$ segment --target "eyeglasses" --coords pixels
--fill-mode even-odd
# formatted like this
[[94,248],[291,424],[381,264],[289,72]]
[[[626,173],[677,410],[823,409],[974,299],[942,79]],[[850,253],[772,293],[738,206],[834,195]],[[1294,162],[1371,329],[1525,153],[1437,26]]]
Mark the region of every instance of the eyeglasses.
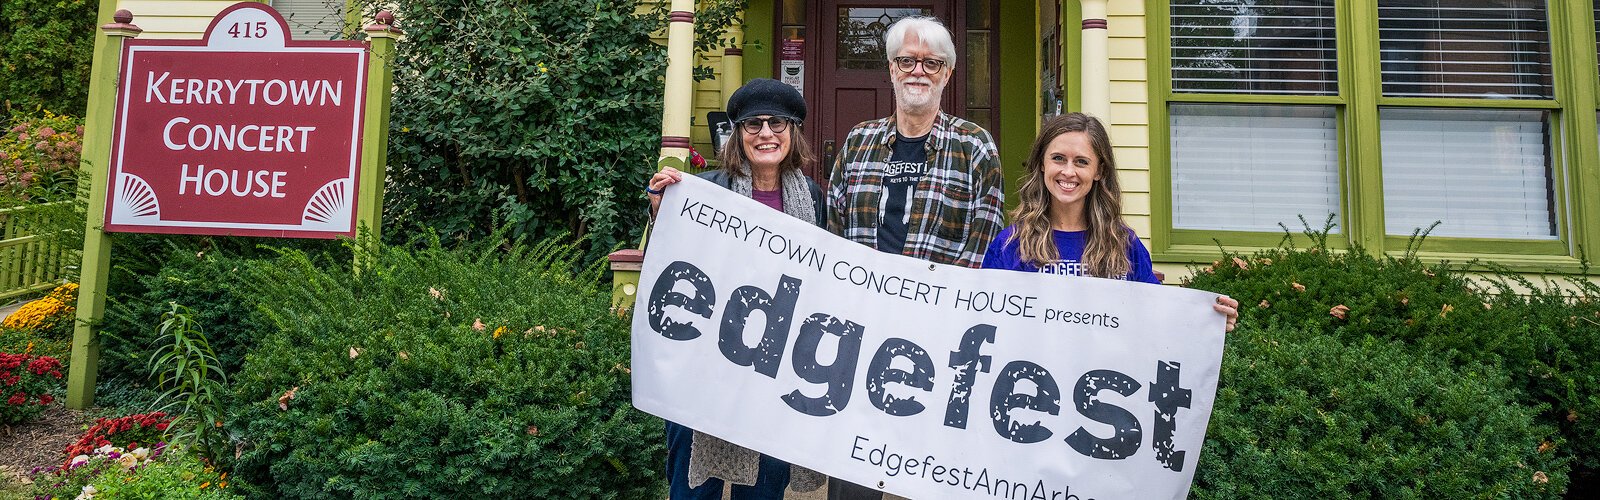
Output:
[[791,118],[780,116],[773,116],[768,118],[748,118],[739,122],[742,128],[746,133],[754,135],[760,133],[764,125],[769,128],[774,133],[781,133],[785,131],[793,120]]
[[913,71],[916,65],[920,63],[925,70],[930,73],[939,73],[944,67],[946,62],[939,59],[922,59],[905,56],[901,56],[891,59],[901,72],[909,73]]

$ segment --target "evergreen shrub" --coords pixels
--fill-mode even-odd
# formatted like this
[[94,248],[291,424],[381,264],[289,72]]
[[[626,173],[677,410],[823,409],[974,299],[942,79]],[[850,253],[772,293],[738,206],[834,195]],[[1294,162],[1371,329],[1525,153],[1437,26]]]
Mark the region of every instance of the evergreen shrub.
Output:
[[160,332],[163,315],[171,310],[174,303],[186,306],[195,322],[202,326],[224,373],[236,372],[242,365],[246,354],[271,326],[257,311],[255,304],[245,289],[244,273],[253,259],[232,256],[222,252],[196,252],[185,250],[172,250],[165,253],[165,265],[150,275],[136,277],[135,293],[113,297],[102,332],[101,373],[118,375],[142,382],[147,372],[145,367]]
[[664,492],[662,422],[630,407],[629,323],[609,311],[609,294],[597,286],[598,266],[574,277],[575,248],[552,245],[500,245],[493,239],[447,251],[435,240],[416,251],[390,247],[368,248],[369,261],[355,273],[346,262],[320,263],[298,251],[285,251],[279,258],[251,267],[250,280],[275,328],[247,358],[242,371],[233,378],[237,401],[226,426],[240,443],[235,472],[258,496],[295,498],[494,497],[537,498],[661,498]]
[[1192,491],[1193,498],[1558,498],[1567,478],[1564,462],[1539,446],[1552,429],[1534,422],[1535,409],[1517,405],[1503,373],[1486,367],[1452,367],[1440,360],[1418,357],[1398,342],[1372,337],[1350,344],[1312,330],[1281,326],[1274,323],[1241,327],[1229,335],[1217,397]]
[[[1439,361],[1454,369],[1493,374],[1507,378],[1512,403],[1535,412],[1541,427],[1552,431],[1550,436],[1530,445],[1572,466],[1572,495],[1600,494],[1600,483],[1594,475],[1600,468],[1600,362],[1600,301],[1600,289],[1580,275],[1562,283],[1536,284],[1516,274],[1492,267],[1422,262],[1411,253],[1375,256],[1358,247],[1345,251],[1328,249],[1324,231],[1306,231],[1314,245],[1302,249],[1286,246],[1245,255],[1226,252],[1222,260],[1193,274],[1187,286],[1229,294],[1241,302],[1241,324],[1246,329],[1265,323],[1337,339],[1347,345],[1395,341],[1414,358]],[[1566,482],[1552,470],[1546,470],[1551,485]]]

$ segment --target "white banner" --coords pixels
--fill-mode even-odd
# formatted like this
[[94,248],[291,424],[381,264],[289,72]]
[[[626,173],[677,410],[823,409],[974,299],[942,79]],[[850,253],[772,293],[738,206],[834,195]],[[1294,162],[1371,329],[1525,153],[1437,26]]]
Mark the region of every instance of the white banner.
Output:
[[633,320],[633,402],[639,409],[822,473],[911,498],[1066,499],[1185,498],[1196,467],[1214,398],[1223,347],[1224,318],[1211,309],[1216,295],[1203,291],[1110,280],[952,267],[876,252],[690,175],[665,193],[642,270]]

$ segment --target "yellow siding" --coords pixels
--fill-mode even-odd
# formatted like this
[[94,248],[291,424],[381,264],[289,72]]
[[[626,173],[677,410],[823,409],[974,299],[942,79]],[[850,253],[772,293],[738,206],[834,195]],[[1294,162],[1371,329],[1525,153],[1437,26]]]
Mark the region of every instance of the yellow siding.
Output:
[[[1107,3],[1107,10],[1108,16],[1114,17],[1119,16],[1131,16],[1143,18],[1144,14],[1144,2],[1128,0],[1112,0]],[[1141,18],[1141,26],[1143,25]]]
[[722,56],[721,50],[714,50],[715,54],[706,54],[702,57],[697,58],[697,65],[712,68],[715,74],[714,78],[696,83],[695,101],[693,111],[693,127],[691,136],[694,148],[708,159],[714,159],[715,155],[710,145],[710,132],[706,122],[707,113],[724,109],[723,103],[725,99],[721,90]]
[[[1110,1],[1107,8],[1109,70],[1110,126],[1123,192],[1123,210],[1126,221],[1145,241],[1147,247],[1151,246],[1151,213],[1148,93],[1147,87],[1146,24],[1143,1]],[[1180,266],[1167,267],[1158,265],[1157,269],[1167,274],[1169,283],[1177,282],[1178,277],[1187,274]]]
[[200,39],[214,16],[223,9],[238,2],[234,0],[120,0],[117,5],[119,9],[126,9],[134,15],[134,24],[145,30],[139,35],[139,39]]

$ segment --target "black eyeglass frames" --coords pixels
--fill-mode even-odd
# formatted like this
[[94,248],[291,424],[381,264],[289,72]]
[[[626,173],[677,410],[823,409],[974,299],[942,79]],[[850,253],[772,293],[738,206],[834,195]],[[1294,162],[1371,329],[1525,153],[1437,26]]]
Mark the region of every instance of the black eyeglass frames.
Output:
[[792,118],[781,116],[774,116],[767,118],[758,118],[754,117],[745,119],[739,122],[742,128],[746,133],[754,135],[760,133],[764,125],[770,129],[773,133],[783,133],[794,120]]
[[945,66],[946,62],[939,59],[922,59],[905,56],[901,56],[891,59],[901,72],[909,73],[913,71],[917,64],[921,64],[926,71],[930,73],[939,73]]

